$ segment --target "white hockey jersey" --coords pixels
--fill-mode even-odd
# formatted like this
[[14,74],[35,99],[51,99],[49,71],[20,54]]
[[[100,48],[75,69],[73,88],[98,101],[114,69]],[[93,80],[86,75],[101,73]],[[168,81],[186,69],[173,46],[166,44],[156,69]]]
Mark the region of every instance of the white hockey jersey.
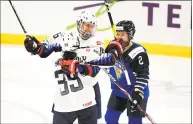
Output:
[[[54,97],[54,111],[61,112],[70,112],[80,110],[86,108],[87,108],[96,104],[95,98],[95,94],[93,86],[97,83],[97,75],[96,77],[84,76],[80,74],[78,74],[79,78],[77,80],[73,80],[61,71],[61,67],[55,65],[55,69],[54,76],[56,80],[56,83],[58,83]],[[86,47],[90,46],[90,48],[86,48],[78,49],[75,51],[77,54],[76,60],[80,61],[80,63],[82,63],[98,58],[100,53],[104,52],[103,45],[104,44],[100,41],[95,40],[93,37],[87,40],[82,40],[79,36],[78,32],[66,32],[64,33],[69,33],[73,36],[75,40],[79,40],[80,44],[80,47]],[[61,42],[61,40],[65,35],[61,32],[51,38],[44,41],[48,43],[46,44],[53,44],[59,42]],[[62,58],[62,54],[61,53],[54,55],[54,61],[56,61],[60,58]]]

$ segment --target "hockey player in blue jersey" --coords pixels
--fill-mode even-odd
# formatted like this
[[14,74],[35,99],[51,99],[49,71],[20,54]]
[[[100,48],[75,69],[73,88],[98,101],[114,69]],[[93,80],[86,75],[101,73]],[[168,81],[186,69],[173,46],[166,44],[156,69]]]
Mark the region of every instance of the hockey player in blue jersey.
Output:
[[[132,97],[135,104],[133,104],[123,92],[115,85],[113,81],[111,81],[111,86],[112,90],[107,107],[107,110],[105,116],[105,120],[107,124],[118,124],[119,118],[123,112],[127,107],[127,112],[129,124],[142,124],[142,119],[144,115],[136,106],[138,103],[145,111],[146,109],[147,103],[149,95],[148,78],[149,80],[149,60],[148,55],[144,47],[132,41],[135,33],[135,24],[131,21],[124,20],[117,23],[116,27],[117,35],[117,39],[113,40],[108,46],[105,51],[106,53],[97,60],[89,61],[88,63],[93,65],[110,66],[114,66],[109,68],[110,74],[119,82],[122,87],[124,87]],[[126,69],[128,73],[123,73],[124,69]]]

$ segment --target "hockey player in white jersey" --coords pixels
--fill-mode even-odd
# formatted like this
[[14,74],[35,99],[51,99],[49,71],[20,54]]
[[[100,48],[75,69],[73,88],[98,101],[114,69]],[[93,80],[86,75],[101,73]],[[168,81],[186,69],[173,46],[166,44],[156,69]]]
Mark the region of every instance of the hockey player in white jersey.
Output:
[[32,36],[25,39],[24,44],[27,51],[34,55],[38,55],[42,58],[48,57],[51,53],[55,52],[59,52],[63,53],[58,55],[56,59],[55,70],[54,74],[58,84],[55,95],[54,100],[52,112],[54,113],[53,118],[53,124],[71,124],[77,119],[80,124],[97,124],[97,118],[101,118],[101,98],[100,89],[97,81],[96,76],[100,69],[97,66],[93,67],[89,65],[84,64],[84,62],[92,60],[98,57],[98,53],[102,53],[103,50],[101,42],[94,39],[95,32],[97,27],[97,23],[95,15],[91,14],[87,12],[83,11],[79,17],[77,21],[77,31],[73,32],[60,32],[54,35],[50,38],[44,40],[42,43]]

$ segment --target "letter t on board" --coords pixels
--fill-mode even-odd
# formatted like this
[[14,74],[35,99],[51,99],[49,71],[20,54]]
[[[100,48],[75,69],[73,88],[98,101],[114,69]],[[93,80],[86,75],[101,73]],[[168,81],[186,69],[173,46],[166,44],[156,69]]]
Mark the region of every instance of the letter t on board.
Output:
[[148,25],[153,25],[153,8],[155,7],[159,8],[159,4],[157,3],[152,3],[142,2],[142,6],[144,6],[148,7]]

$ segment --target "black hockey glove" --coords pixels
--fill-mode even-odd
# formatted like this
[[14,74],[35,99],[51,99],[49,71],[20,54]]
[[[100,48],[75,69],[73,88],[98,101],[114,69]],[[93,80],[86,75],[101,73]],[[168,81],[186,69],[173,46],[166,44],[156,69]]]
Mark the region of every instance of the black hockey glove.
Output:
[[133,91],[132,94],[133,101],[132,105],[137,106],[135,105],[140,104],[144,97],[144,94],[140,91]]
[[111,54],[115,55],[116,58],[118,58],[122,56],[125,46],[125,42],[121,39],[116,39],[112,41],[111,41],[105,50],[105,53],[113,53]]
[[24,43],[26,50],[34,55],[39,54],[41,51],[42,44],[34,37],[32,36],[28,36],[24,41]]

